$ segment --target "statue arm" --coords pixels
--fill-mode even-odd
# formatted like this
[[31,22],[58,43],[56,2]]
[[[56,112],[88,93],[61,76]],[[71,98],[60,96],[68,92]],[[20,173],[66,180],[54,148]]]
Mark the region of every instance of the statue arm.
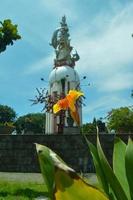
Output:
[[50,45],[54,47],[56,49],[58,45],[57,36],[60,29],[57,29],[53,34],[52,38],[51,43]]
[[78,61],[80,58],[80,57],[76,50],[75,51],[72,55],[72,57],[74,61]]

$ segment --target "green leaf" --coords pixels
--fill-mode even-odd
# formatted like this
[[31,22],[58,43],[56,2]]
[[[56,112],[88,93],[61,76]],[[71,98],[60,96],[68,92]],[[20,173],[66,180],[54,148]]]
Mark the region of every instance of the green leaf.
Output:
[[109,200],[105,195],[96,188],[90,185],[85,182],[74,172],[68,172],[64,171],[59,168],[58,168],[55,173],[55,181],[56,185],[55,192],[55,200]]
[[42,145],[36,144],[36,147],[39,159],[41,169],[42,173],[43,176],[49,192],[50,200],[101,200],[109,200],[105,194],[104,194],[98,189],[91,185],[90,185],[84,181],[81,177],[77,175],[75,171],[66,164],[65,163],[57,154],[47,147]]
[[87,143],[89,147],[91,154],[93,158],[93,162],[94,162],[96,173],[99,183],[100,187],[101,186],[105,193],[109,195],[109,189],[108,182],[105,176],[105,174],[101,165],[98,153],[96,148],[91,142],[90,143],[86,137],[85,138]]
[[126,172],[127,177],[129,185],[131,197],[132,200],[133,198],[133,142],[129,137],[128,144],[126,150],[125,160]]
[[97,147],[98,153],[102,168],[103,168],[104,172],[107,172],[105,173],[106,179],[107,179],[109,184],[110,184],[111,189],[115,195],[117,199],[118,200],[129,200],[126,195],[120,183],[117,178],[113,172],[113,171],[108,162],[103,152],[99,139],[98,135],[97,137]]
[[36,147],[38,155],[39,161],[41,172],[45,182],[47,189],[49,194],[50,200],[53,200],[54,190],[54,165],[53,161],[49,155],[49,148],[46,147],[39,144],[36,144]]
[[129,200],[131,199],[129,189],[129,187],[126,175],[125,163],[125,159],[126,145],[120,138],[116,137],[114,143],[113,160],[113,170],[116,176],[123,187],[123,189],[125,192]]

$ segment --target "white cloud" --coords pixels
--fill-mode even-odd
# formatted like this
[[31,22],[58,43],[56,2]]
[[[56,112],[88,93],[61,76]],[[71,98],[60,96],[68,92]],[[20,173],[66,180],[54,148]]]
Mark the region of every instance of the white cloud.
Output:
[[[102,26],[100,28],[104,30],[93,36],[90,34],[87,28],[83,29],[80,29],[78,33],[74,42],[79,50],[79,53],[81,58],[77,65],[77,69],[81,74],[86,73],[95,79],[96,79],[97,85],[106,83],[111,90],[122,89],[128,88],[128,86],[131,86],[131,79],[132,75],[125,76],[125,73],[133,73],[131,67],[133,64],[133,39],[131,36],[133,32],[133,16],[132,12],[133,8],[133,4],[128,4],[128,6],[120,10],[116,15],[111,17],[107,24],[102,22]],[[111,83],[111,79],[115,76],[116,73],[115,81]],[[120,82],[116,84],[118,77]],[[104,20],[107,16],[102,15]],[[129,76],[130,80],[127,80]],[[125,82],[123,76],[126,80]],[[98,15],[96,18],[98,19]],[[99,27],[99,20],[98,25]],[[111,86],[112,83],[112,88]]]
[[50,14],[55,16],[62,17],[64,15],[69,16],[70,19],[74,21],[76,18],[77,20],[77,16],[74,8],[73,5],[72,1],[68,0],[67,1],[65,0],[51,0],[45,1],[47,0],[41,0],[42,4],[47,12],[48,12],[52,13]]
[[106,110],[110,108],[112,106],[116,105],[116,102],[119,102],[119,98],[115,96],[107,95],[109,96],[104,96],[99,98],[98,100],[97,98],[92,102],[90,102],[88,106],[83,107],[84,114],[92,113],[93,111],[93,114],[96,110],[96,112],[100,110],[105,110],[106,108]]
[[53,63],[53,59],[54,59],[53,55],[50,55],[50,56],[43,58],[39,60],[35,63],[31,64],[26,71],[25,74],[33,74],[41,72],[44,72],[46,68],[46,72],[47,74],[50,69],[51,67],[52,69]]
[[113,94],[111,93],[110,95],[106,95],[99,98],[95,98],[93,102],[89,102],[89,100],[86,101],[88,101],[88,105],[84,107],[83,108],[84,117],[83,118],[84,121],[87,121],[87,117],[88,118],[92,119],[90,121],[95,117],[98,118],[102,117],[106,117],[108,112],[112,110],[114,108],[129,106],[131,105],[131,103],[130,96],[126,98],[122,98],[119,94]]
[[100,85],[99,83],[99,87],[101,91],[119,91],[125,89],[133,88],[133,72],[132,74],[130,73],[122,73],[124,74],[118,73],[120,74],[116,74],[108,79],[105,83],[104,81],[104,84],[102,80]]

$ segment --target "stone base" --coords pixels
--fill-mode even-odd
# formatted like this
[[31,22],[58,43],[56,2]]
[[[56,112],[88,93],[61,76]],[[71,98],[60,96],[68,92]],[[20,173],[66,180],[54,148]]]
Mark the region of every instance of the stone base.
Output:
[[64,127],[63,132],[63,134],[71,134],[69,135],[76,134],[80,134],[80,128],[78,127]]

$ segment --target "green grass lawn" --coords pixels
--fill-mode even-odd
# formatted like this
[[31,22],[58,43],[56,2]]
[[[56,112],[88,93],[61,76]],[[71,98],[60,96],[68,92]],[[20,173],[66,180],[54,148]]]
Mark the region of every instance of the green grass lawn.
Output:
[[15,182],[0,181],[0,200],[33,200],[38,197],[41,196],[47,197],[48,195],[46,188],[44,184],[32,183]]

